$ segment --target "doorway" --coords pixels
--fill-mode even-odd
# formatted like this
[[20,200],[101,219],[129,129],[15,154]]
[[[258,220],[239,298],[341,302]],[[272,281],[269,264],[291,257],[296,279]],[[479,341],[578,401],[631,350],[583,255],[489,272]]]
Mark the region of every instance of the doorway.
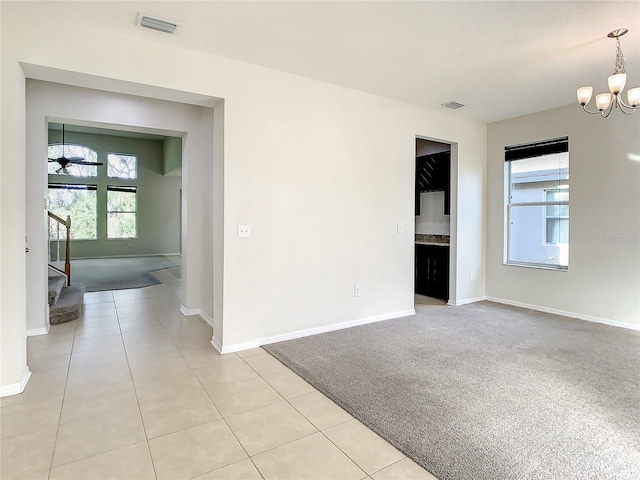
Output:
[[426,305],[445,305],[450,299],[451,267],[451,177],[452,147],[450,143],[416,137],[415,148],[415,238],[414,261],[414,303],[417,309]]

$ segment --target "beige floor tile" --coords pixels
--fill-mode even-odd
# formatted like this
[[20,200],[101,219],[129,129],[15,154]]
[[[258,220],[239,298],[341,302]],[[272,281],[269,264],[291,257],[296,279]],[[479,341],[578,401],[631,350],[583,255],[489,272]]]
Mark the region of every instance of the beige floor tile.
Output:
[[28,359],[29,359],[67,355],[71,353],[74,336],[74,332],[67,332],[63,335],[47,335],[28,337],[27,340],[27,345]]
[[23,393],[19,394],[0,398],[0,405],[5,406],[12,405],[44,399],[57,396],[64,395],[67,376],[66,370],[41,373],[32,373],[32,374]]
[[21,480],[37,478],[49,469],[56,439],[56,427],[43,429],[28,433],[5,438],[0,441],[0,450],[2,454],[0,469],[0,477],[4,480],[17,479]]
[[352,416],[320,392],[316,391],[289,399],[289,402],[313,424],[320,430],[323,430],[345,422],[351,420]]
[[227,361],[222,359],[215,363],[211,363],[205,366],[195,368],[192,370],[204,388],[208,390],[214,388],[238,381],[246,380],[259,377],[242,359],[237,357]]
[[99,291],[97,292],[86,292],[83,298],[84,298],[83,302],[86,304],[102,303],[107,302],[111,302],[115,299],[111,291]]
[[276,479],[280,480],[329,479],[358,480],[367,477],[363,471],[321,433],[317,433],[255,456],[252,459],[260,472],[266,480]]
[[256,355],[264,354],[267,353],[265,350],[260,347],[256,347],[258,348],[254,348],[237,352],[236,353],[239,357],[244,358]]
[[196,477],[192,480],[263,480],[263,478],[258,471],[250,459],[246,459],[241,461]]
[[140,289],[144,297],[148,299],[155,297],[166,297],[172,295],[170,291],[162,284],[146,287]]
[[212,328],[197,317],[185,317],[183,320],[163,323],[163,324],[168,332],[172,337],[183,336],[196,336],[200,338],[205,337],[211,338],[213,333]]
[[155,343],[160,341],[164,341],[171,340],[167,332],[163,330],[159,330],[147,331],[136,331],[126,332],[122,334],[123,340],[126,346],[139,344],[146,343]]
[[278,372],[289,371],[289,369],[268,353],[252,355],[244,357],[244,361],[254,369],[257,373],[261,375]]
[[154,310],[148,303],[144,305],[128,306],[119,307],[116,309],[119,318],[126,317],[142,317],[155,316]]
[[63,323],[54,325],[50,325],[50,329],[48,334],[53,336],[67,332],[74,332],[78,325],[80,320],[73,320]]
[[246,458],[246,454],[227,426],[224,421],[220,420],[150,440],[149,444],[158,480],[170,479],[174,480],[191,478]]
[[279,393],[286,398],[291,398],[316,391],[314,387],[305,381],[300,377],[285,367],[285,370],[266,373],[262,374],[262,377]]
[[28,366],[32,374],[56,372],[65,372],[68,370],[70,359],[70,355],[60,355],[62,356],[44,357],[29,360]]
[[79,326],[76,330],[75,339],[84,338],[97,337],[111,335],[117,335],[121,333],[120,329],[118,324],[103,324],[105,325],[87,326]]
[[186,393],[190,393],[201,392],[203,389],[197,379],[192,375],[172,379],[171,381],[158,380],[154,381],[141,380],[135,382],[136,394],[139,400],[140,404],[144,404],[173,396],[177,390]]
[[207,392],[222,415],[226,417],[282,401],[283,399],[278,393],[261,378],[257,377],[249,380],[236,382],[213,389],[207,390]]
[[113,297],[115,301],[127,299],[143,299],[144,297],[140,289],[125,289],[123,290],[115,290],[111,293],[113,293]]
[[113,318],[117,319],[117,315],[116,311],[114,306],[114,308],[94,311],[90,311],[88,312],[84,311],[82,315],[82,320],[98,319],[103,318]]
[[395,463],[394,463],[371,475],[374,480],[437,480],[437,478],[428,472],[409,458],[405,458]]
[[45,399],[5,406],[0,407],[0,433],[2,438],[28,433],[42,429],[54,428],[58,425],[63,397],[61,396],[50,397]]
[[[168,342],[167,343],[143,344],[130,345],[127,349],[127,357],[132,374],[141,369],[154,368],[164,364],[170,367],[179,364],[183,364],[188,366],[180,353],[172,343]],[[159,348],[154,351],[136,350],[132,350],[133,347],[148,346],[155,345]]]
[[146,318],[127,322],[120,321],[120,328],[123,334],[136,333],[154,333],[167,334],[167,333],[163,326],[157,319],[153,318]]
[[85,338],[76,338],[74,342],[72,352],[73,354],[87,352],[94,352],[98,350],[120,350],[124,351],[124,345],[120,334],[114,334],[116,335],[101,336]]
[[90,479],[131,480],[156,480],[148,446],[145,441],[137,444],[124,447],[51,469],[49,480],[86,480]]
[[106,313],[115,313],[115,304],[112,300],[111,302],[98,303],[88,304],[83,305],[83,313],[85,316],[89,316],[101,314]]
[[230,354],[222,355],[210,344],[210,336],[207,342],[202,342],[197,346],[187,346],[181,344],[181,340],[184,341],[184,338],[174,339],[182,355],[191,368],[203,367],[214,362],[219,362],[221,358],[228,360],[235,358],[239,358],[234,354]]
[[171,382],[185,378],[194,378],[194,374],[184,360],[180,357],[170,359],[158,358],[155,363],[151,363],[141,366],[130,367],[132,376],[136,384],[165,381],[166,382]]
[[146,439],[139,410],[135,408],[88,418],[60,425],[56,442],[52,466],[56,467],[105,452],[144,441]]
[[140,407],[146,432],[149,439],[219,420],[221,416],[203,389],[199,392],[195,390],[184,393],[178,391],[172,396],[153,402],[141,403]]
[[93,327],[107,325],[114,325],[118,323],[118,316],[114,313],[112,314],[103,316],[83,318],[78,321],[78,326],[83,327]]
[[109,349],[103,349],[92,351],[77,352],[72,354],[69,369],[70,375],[80,370],[95,369],[101,369],[104,367],[110,367],[116,369],[128,368],[127,359],[124,349],[120,346]]
[[141,293],[139,297],[121,298],[116,298],[115,301],[116,308],[119,312],[119,308],[138,307],[144,306],[148,307],[150,305]]
[[71,422],[99,415],[114,414],[127,409],[134,409],[138,407],[137,399],[133,386],[129,383],[115,383],[107,389],[96,390],[93,386],[88,386],[87,388],[70,390],[65,396],[60,422],[62,424]]
[[226,418],[227,423],[249,455],[254,455],[314,433],[318,430],[290,405],[286,402],[280,402]]
[[352,420],[331,428],[324,431],[324,434],[339,448],[344,452],[361,468],[367,473],[370,474],[402,459],[404,455],[360,422],[356,420]]

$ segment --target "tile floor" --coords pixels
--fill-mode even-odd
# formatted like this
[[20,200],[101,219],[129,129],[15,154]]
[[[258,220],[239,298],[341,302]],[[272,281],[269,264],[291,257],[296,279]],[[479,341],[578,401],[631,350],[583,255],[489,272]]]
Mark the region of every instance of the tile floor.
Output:
[[28,338],[28,364],[33,374],[24,393],[1,399],[1,479],[13,479],[263,479],[435,479],[260,348],[221,356],[210,346],[211,329],[198,318],[180,315],[180,274],[170,270],[157,273],[162,284],[140,289],[86,293],[83,319],[52,327],[48,335]]

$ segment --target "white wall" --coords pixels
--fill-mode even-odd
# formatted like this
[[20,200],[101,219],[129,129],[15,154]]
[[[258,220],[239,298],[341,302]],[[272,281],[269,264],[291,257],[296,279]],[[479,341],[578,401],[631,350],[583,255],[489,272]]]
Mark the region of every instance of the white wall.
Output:
[[[584,113],[577,104],[488,125],[487,216],[487,296],[516,304],[523,304],[589,319],[640,328],[640,115],[626,116],[615,110],[608,119]],[[569,268],[567,272],[545,270],[503,265],[504,231],[504,147],[564,136],[569,137],[569,183],[570,187]]]
[[[396,224],[414,225],[415,136],[443,139],[454,144],[453,193],[464,192],[458,201],[452,200],[452,233],[457,230],[459,246],[453,249],[456,284],[451,299],[457,301],[484,296],[484,280],[469,281],[469,271],[484,272],[484,184],[486,149],[486,125],[458,118],[454,113],[429,110],[257,66],[173,47],[154,32],[136,31],[136,36],[126,36],[73,23],[45,2],[35,10],[27,5],[3,3],[2,59],[16,75],[5,75],[11,100],[3,95],[3,134],[3,152],[10,151],[21,157],[25,142],[15,121],[23,114],[19,60],[31,74],[58,75],[76,83],[122,88],[121,79],[131,82],[131,90],[154,96],[159,86],[185,96],[184,91],[224,99],[224,167],[212,167],[224,175],[224,213],[212,215],[213,221],[224,226],[224,244],[214,244],[214,292],[222,292],[221,313],[224,329],[216,329],[215,339],[222,347],[233,348],[270,337],[351,321],[400,314],[413,310],[413,230],[396,233]],[[253,236],[246,240],[237,238],[237,224],[251,224]],[[26,299],[22,293],[11,300],[10,313],[20,312]],[[50,35],[51,23],[65,31],[65,35]],[[17,243],[19,233],[3,232],[9,242]],[[353,284],[362,285],[362,297],[353,298]],[[215,268],[224,264],[224,278],[216,281]],[[195,187],[188,195],[189,208],[197,200]],[[16,111],[5,114],[5,102]],[[23,268],[12,258],[9,267]],[[220,204],[217,192],[213,192],[214,205]],[[213,152],[222,147],[215,141]],[[207,241],[208,231],[199,236]]]
[[436,192],[424,192],[420,194],[420,215],[415,216],[415,234],[427,234],[450,235],[450,215],[445,215],[444,210],[445,194],[441,191]]

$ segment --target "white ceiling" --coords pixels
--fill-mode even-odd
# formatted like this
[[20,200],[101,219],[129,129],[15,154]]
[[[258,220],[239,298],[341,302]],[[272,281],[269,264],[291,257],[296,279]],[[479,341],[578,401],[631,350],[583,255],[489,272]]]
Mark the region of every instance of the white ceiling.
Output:
[[[55,10],[83,23],[154,41],[185,47],[266,66],[435,109],[444,109],[440,104],[453,100],[467,105],[459,110],[448,110],[454,115],[490,122],[575,103],[575,88],[587,84],[593,85],[596,92],[606,91],[606,78],[613,70],[615,58],[615,41],[605,36],[615,28],[626,27],[631,31],[621,39],[627,63],[628,87],[640,86],[640,1],[471,1],[392,1],[384,2],[352,1],[226,2],[144,1],[140,2],[56,2]],[[170,35],[135,26],[138,12],[180,24],[176,34]]]

